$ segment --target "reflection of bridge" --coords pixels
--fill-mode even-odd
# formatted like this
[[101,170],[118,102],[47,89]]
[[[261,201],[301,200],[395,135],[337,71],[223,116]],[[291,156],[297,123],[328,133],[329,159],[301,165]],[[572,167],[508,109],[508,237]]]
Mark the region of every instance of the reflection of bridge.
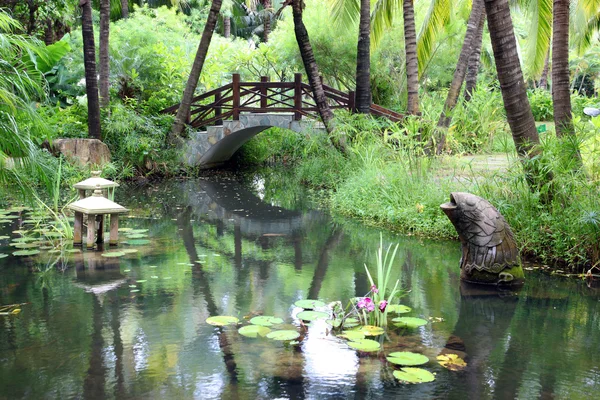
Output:
[[[318,122],[318,110],[309,85],[302,82],[302,74],[295,74],[294,82],[269,82],[267,77],[261,77],[261,82],[240,82],[240,74],[233,74],[231,83],[193,98],[188,123],[195,128],[206,127],[206,132],[196,132],[188,144],[185,157],[188,164],[209,167],[225,162],[246,142],[257,134],[271,127],[278,127],[300,132],[308,128],[322,129]],[[353,91],[346,93],[323,84],[324,93],[330,109],[340,109],[355,110],[355,96]],[[374,104],[369,108],[372,115],[386,118],[394,122],[401,121],[402,115]],[[175,113],[180,105],[178,104],[163,110],[164,113]],[[314,121],[302,121],[302,117],[309,117]]]

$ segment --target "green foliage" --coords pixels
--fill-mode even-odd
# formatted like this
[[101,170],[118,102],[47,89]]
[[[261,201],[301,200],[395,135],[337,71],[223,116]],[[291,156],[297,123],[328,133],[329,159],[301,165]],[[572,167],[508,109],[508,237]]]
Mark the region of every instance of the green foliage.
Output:
[[551,92],[543,89],[536,89],[528,92],[528,96],[533,115],[536,121],[549,121],[553,119],[553,108],[552,97]]

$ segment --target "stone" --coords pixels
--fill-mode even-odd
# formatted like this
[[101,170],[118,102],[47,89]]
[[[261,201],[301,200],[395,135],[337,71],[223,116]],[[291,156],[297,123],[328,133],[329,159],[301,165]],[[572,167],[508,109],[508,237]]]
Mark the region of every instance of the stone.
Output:
[[461,280],[473,283],[499,285],[516,285],[524,283],[524,275],[518,249],[512,232],[508,224],[498,210],[486,200],[473,194],[461,192],[453,192],[450,196],[450,202],[439,205],[453,224],[459,236],[462,247],[462,256],[460,261],[461,275]]
[[111,155],[107,145],[101,141],[97,139],[65,138],[59,138],[53,140],[51,144],[46,144],[46,147],[56,156],[60,154],[64,155],[69,161],[76,163],[82,166],[93,165],[103,165],[111,161]]

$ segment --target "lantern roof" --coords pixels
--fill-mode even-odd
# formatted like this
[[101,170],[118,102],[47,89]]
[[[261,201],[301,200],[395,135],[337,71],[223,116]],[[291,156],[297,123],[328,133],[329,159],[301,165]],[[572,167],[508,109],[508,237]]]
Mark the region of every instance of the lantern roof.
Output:
[[110,214],[127,213],[129,210],[122,206],[102,196],[102,192],[99,185],[98,185],[92,196],[76,201],[68,205],[67,208],[85,214]]
[[99,184],[100,189],[112,188],[120,186],[119,184],[104,178],[100,178],[101,171],[91,171],[92,177],[89,178],[74,185],[74,188],[79,189],[87,190],[96,189]]

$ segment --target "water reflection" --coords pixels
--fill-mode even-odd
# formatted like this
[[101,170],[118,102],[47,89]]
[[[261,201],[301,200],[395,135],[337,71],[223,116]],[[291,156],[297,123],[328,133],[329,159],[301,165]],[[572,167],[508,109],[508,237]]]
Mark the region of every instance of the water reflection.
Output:
[[[490,293],[460,285],[458,268],[459,244],[435,242],[384,234],[384,241],[401,243],[393,278],[411,291],[401,301],[414,309],[411,315],[436,321],[413,331],[390,330],[385,352],[413,350],[427,355],[433,361],[424,367],[437,374],[435,383],[411,386],[397,384],[383,356],[361,356],[330,334],[322,322],[304,329],[292,319],[294,301],[304,298],[347,301],[370,290],[363,264],[373,267],[380,231],[342,220],[333,221],[321,212],[292,207],[305,199],[281,182],[262,181],[260,194],[250,184],[228,179],[175,182],[117,192],[118,201],[134,209],[135,218],[125,219],[123,226],[149,229],[151,244],[134,247],[140,252],[118,259],[107,259],[92,251],[69,255],[63,269],[48,268],[48,261],[8,258],[0,259],[0,300],[2,304],[29,302],[18,317],[0,317],[0,398],[200,398],[204,399],[339,398],[585,398],[600,388],[600,360],[593,350],[600,345],[598,295],[579,282],[560,280],[532,272],[521,293]],[[222,314],[247,318],[260,314],[280,316],[302,333],[300,346],[242,338],[233,327],[216,328],[205,323],[207,317]],[[450,372],[435,363],[435,356],[450,350],[465,356],[468,366],[462,373]],[[19,227],[19,220],[0,232],[2,236]],[[8,252],[3,241],[0,252]]]

